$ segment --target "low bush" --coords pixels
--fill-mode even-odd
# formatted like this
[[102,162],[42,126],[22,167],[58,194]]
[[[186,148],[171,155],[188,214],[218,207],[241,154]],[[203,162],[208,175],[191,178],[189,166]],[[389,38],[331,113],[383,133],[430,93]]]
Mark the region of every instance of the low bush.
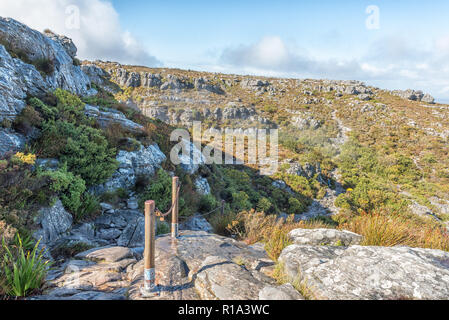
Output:
[[39,144],[44,155],[51,158],[56,157],[67,164],[68,169],[85,180],[87,186],[98,184],[106,181],[115,171],[119,167],[115,157],[116,151],[108,145],[107,141],[99,130],[83,125],[76,126],[72,123],[58,120],[57,122],[49,121],[44,124],[41,138]]
[[76,176],[71,172],[67,171],[67,167],[63,165],[63,167],[57,170],[53,171],[49,171],[39,172],[39,176],[48,178],[50,181],[50,186],[51,190],[55,192],[60,198],[65,208],[71,212],[76,218],[79,211],[83,204],[82,197],[86,189],[86,186],[84,180],[78,176]]
[[201,196],[199,203],[199,208],[198,208],[201,213],[206,213],[211,211],[217,208],[218,207],[218,203],[216,199],[213,195],[209,194],[210,195],[205,195]]

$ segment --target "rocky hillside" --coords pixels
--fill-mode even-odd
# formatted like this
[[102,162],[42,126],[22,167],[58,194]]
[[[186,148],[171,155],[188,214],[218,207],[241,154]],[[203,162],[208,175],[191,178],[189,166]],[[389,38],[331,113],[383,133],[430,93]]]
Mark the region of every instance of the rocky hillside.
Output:
[[[446,223],[449,219],[448,106],[436,104],[431,96],[418,91],[386,91],[355,81],[279,79],[127,66],[116,63],[79,61],[72,40],[49,31],[40,33],[12,19],[0,18],[0,236],[5,239],[1,248],[0,297],[20,296],[38,300],[59,299],[92,300],[141,299],[139,288],[142,284],[144,231],[143,202],[153,198],[161,211],[167,210],[171,203],[171,175],[180,177],[182,187],[180,200],[181,236],[176,242],[169,241],[169,224],[162,220],[157,223],[157,279],[162,293],[157,299],[187,300],[196,299],[447,299],[449,292],[449,237]],[[261,176],[254,166],[189,164],[176,166],[168,160],[173,145],[169,140],[171,130],[180,127],[190,128],[196,120],[203,122],[203,128],[279,128],[281,169],[272,176]],[[37,257],[29,284],[14,279],[11,268],[26,269],[19,257],[28,251]],[[225,201],[224,213],[207,214]]]

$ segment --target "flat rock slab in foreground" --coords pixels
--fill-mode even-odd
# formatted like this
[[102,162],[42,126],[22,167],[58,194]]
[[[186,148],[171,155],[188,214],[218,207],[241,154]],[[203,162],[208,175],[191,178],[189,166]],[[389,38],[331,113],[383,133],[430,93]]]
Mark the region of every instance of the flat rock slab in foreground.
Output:
[[[179,239],[173,242],[169,236],[158,238],[156,246],[156,277],[161,288],[160,296],[152,299],[185,300],[195,299],[212,300],[239,300],[244,299],[257,300],[259,296],[259,291],[263,289],[265,285],[273,283],[272,279],[255,269],[263,263],[268,263],[265,251],[261,248],[248,246],[235,240],[204,232],[185,231]],[[130,270],[132,285],[129,294],[130,299],[141,299],[139,290],[143,283],[143,265],[141,261]]]
[[282,252],[280,259],[284,264],[285,271],[290,278],[295,278],[300,274],[317,299],[344,300],[376,300],[417,299],[432,300],[437,299],[446,300],[449,296],[449,253],[438,250],[422,249],[403,247],[364,247],[360,246],[344,247],[314,246],[291,245]]
[[[236,299],[248,299],[257,300],[261,290],[268,286],[274,286],[274,281],[258,270],[271,264],[267,258],[264,249],[259,246],[250,246],[232,239],[199,231],[183,231],[180,238],[174,241],[168,236],[159,237],[156,241],[156,279],[160,289],[160,295],[151,299],[161,300]],[[138,249],[133,250],[123,247],[105,247],[90,250],[79,254],[72,260],[65,263],[49,274],[45,295],[31,298],[37,300],[119,300],[124,299],[141,300],[140,288],[143,284],[143,261]]]

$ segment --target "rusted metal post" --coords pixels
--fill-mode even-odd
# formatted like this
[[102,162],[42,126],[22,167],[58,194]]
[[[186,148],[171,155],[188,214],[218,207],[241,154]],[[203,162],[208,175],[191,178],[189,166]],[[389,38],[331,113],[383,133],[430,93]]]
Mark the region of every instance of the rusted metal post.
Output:
[[142,289],[142,295],[147,297],[157,295],[157,288],[155,282],[155,223],[156,225],[155,216],[155,201],[146,201],[145,204],[145,238],[144,261],[144,286]]
[[179,178],[177,177],[173,177],[172,186],[172,202],[173,206],[172,217],[172,238],[177,238],[178,236],[178,230],[179,226],[178,223],[179,203],[179,193],[178,195]]

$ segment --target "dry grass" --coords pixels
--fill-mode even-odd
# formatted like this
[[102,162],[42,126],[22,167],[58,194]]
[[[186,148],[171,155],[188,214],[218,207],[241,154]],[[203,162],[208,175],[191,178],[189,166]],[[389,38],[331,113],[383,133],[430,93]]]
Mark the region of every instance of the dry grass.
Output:
[[331,226],[320,221],[308,221],[294,222],[294,215],[290,216],[286,219],[279,219],[279,217],[274,215],[270,215],[252,210],[248,212],[245,211],[237,214],[233,220],[229,222],[226,228],[230,233],[249,244],[253,244],[259,242],[265,243],[265,248],[269,257],[273,260],[276,261],[284,248],[291,244],[291,243],[287,236],[290,231],[300,228],[305,229],[331,228]]
[[382,212],[372,213],[373,214],[364,213],[341,225],[338,229],[345,229],[362,235],[364,238],[362,245],[369,246],[384,246],[388,247],[400,245],[449,251],[449,236],[446,230],[438,223],[430,220],[400,215],[390,214],[388,215]]

